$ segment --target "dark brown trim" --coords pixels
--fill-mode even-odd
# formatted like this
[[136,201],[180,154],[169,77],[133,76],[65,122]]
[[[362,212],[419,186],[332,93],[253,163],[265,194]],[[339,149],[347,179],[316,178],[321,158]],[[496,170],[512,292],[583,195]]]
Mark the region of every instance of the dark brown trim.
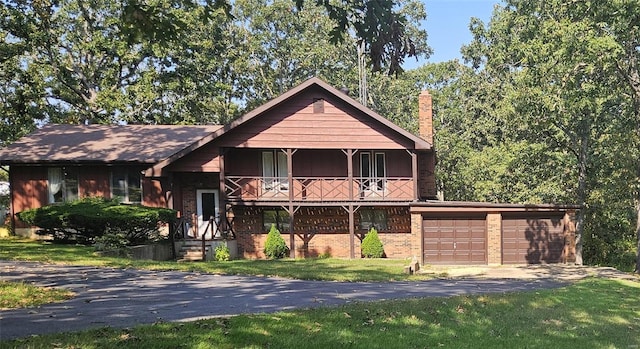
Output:
[[220,148],[219,151],[219,166],[220,170],[219,175],[218,202],[220,229],[226,232],[227,228],[227,219],[226,204],[227,200],[226,196],[225,177],[225,149]]
[[414,189],[414,198],[416,201],[419,197],[418,173],[418,165],[417,154],[413,151],[410,152],[412,163],[412,173]]
[[[304,207],[342,207],[350,204],[358,206],[382,206],[405,207],[409,207],[412,202],[402,201],[371,201],[364,200],[360,201],[347,202],[349,201],[330,202],[297,201],[291,203],[295,206]],[[272,201],[252,201],[230,200],[227,203],[237,206],[253,206],[257,207],[272,206],[281,206],[290,204],[288,200]]]
[[427,201],[425,202],[415,202],[410,204],[410,213],[417,213],[440,212],[530,212],[534,211],[547,212],[574,210],[580,209],[579,205],[543,204],[514,204],[494,203],[472,202],[450,201]]

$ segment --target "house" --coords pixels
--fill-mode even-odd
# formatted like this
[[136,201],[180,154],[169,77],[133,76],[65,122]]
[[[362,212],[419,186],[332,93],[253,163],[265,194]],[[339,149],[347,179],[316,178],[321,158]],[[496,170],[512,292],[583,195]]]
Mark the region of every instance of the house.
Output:
[[574,206],[520,205],[438,201],[436,192],[431,97],[426,91],[419,96],[419,136],[409,133],[321,80],[312,78],[225,126],[155,126],[47,125],[0,151],[0,164],[10,166],[11,210],[16,233],[29,236],[36,229],[16,220],[15,213],[26,209],[91,195],[120,198],[125,202],[174,208],[183,219],[179,236],[187,241],[195,239],[214,240],[222,238],[235,240],[238,255],[248,258],[262,258],[266,234],[273,223],[278,227],[288,242],[292,257],[327,255],[349,258],[360,258],[360,242],[369,228],[376,226],[389,258],[417,258],[424,264],[480,264],[565,262],[573,260]]

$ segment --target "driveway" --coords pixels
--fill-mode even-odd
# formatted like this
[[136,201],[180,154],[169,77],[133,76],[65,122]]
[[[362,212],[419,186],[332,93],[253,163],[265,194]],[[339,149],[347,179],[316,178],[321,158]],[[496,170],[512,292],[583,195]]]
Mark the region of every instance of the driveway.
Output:
[[359,301],[422,297],[438,297],[468,294],[498,293],[560,287],[566,283],[561,280],[547,278],[525,279],[479,279],[435,280],[416,282],[362,283],[309,281],[247,276],[232,276],[165,271],[161,272],[138,270],[53,265],[26,262],[0,261],[0,280],[23,281],[41,286],[65,288],[75,292],[76,296],[68,301],[31,308],[0,311],[0,339],[5,340],[39,334],[73,331],[106,326],[121,328],[161,321],[176,322],[247,313],[265,313],[292,309],[336,305]]

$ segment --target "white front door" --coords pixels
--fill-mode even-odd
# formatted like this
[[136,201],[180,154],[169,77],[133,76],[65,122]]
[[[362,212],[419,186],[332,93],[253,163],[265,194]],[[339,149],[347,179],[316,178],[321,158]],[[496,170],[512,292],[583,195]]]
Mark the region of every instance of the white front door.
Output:
[[210,217],[213,217],[215,222],[219,222],[219,213],[218,190],[210,189],[199,189],[196,191],[197,201],[198,236],[200,239],[205,232],[206,229],[206,238],[210,239],[214,237],[217,232],[217,225],[215,224],[207,229],[209,223]]

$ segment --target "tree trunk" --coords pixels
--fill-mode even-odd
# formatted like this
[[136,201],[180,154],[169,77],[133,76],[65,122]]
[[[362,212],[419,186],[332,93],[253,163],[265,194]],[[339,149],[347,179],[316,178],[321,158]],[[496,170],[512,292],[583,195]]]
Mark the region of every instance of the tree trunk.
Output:
[[583,265],[583,256],[582,254],[584,225],[586,214],[585,210],[587,194],[587,164],[589,160],[588,152],[589,148],[589,139],[588,132],[584,132],[582,136],[578,157],[578,181],[577,196],[580,207],[576,219],[576,247],[575,245],[576,253],[576,259],[575,263],[578,265]]
[[636,222],[637,222],[636,226],[637,242],[637,249],[636,264],[635,271],[633,272],[640,274],[640,199],[639,197],[636,206],[637,218]]

